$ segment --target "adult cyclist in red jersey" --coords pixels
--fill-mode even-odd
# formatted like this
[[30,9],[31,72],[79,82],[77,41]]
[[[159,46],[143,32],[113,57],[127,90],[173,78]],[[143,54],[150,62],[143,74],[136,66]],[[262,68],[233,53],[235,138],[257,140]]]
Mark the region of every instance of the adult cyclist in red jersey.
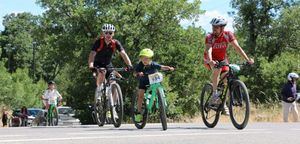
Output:
[[212,70],[212,77],[213,91],[212,98],[210,102],[210,104],[212,104],[216,105],[221,103],[219,96],[220,95],[217,91],[217,86],[219,81],[220,73],[222,77],[223,76],[229,71],[229,67],[228,66],[224,66],[221,68],[215,68],[215,65],[222,61],[229,63],[227,56],[226,51],[228,47],[228,44],[231,44],[237,53],[246,60],[249,64],[253,64],[254,60],[248,57],[246,53],[243,50],[238,43],[238,42],[233,33],[229,31],[224,31],[225,26],[227,25],[227,21],[224,18],[220,17],[216,17],[211,20],[210,24],[212,24],[212,33],[211,33],[206,36],[205,43],[206,47],[204,55],[204,60],[207,67]]

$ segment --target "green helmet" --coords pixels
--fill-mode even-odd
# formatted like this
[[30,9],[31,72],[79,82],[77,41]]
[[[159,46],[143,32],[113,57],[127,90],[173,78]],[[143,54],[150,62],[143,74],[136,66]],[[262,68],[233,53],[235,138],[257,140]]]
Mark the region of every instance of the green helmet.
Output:
[[154,54],[154,53],[151,49],[145,48],[147,49],[142,49],[139,54],[140,57],[143,56],[150,58],[152,58]]

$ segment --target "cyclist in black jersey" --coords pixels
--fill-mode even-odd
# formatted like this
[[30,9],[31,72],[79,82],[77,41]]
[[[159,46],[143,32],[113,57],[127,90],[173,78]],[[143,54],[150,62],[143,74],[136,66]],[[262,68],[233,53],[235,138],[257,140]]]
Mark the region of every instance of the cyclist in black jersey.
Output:
[[[115,27],[111,24],[104,24],[102,28],[102,36],[98,39],[95,42],[89,55],[88,62],[89,68],[92,69],[96,67],[99,68],[112,68],[113,66],[111,62],[112,60],[112,56],[115,52],[115,50],[117,50],[126,64],[127,64],[129,68],[132,68],[132,64],[125,50],[119,41],[113,38],[115,30]],[[105,79],[105,74],[107,77],[110,72],[102,71],[98,74],[96,85],[99,86]]]

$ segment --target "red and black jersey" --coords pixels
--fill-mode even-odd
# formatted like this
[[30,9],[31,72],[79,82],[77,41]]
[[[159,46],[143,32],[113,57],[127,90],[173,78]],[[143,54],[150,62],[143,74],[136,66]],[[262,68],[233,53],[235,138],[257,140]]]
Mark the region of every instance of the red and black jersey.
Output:
[[94,63],[98,65],[105,65],[105,66],[110,64],[112,59],[113,54],[114,54],[116,48],[119,52],[123,50],[125,50],[119,41],[114,39],[112,43],[106,44],[106,42],[100,38],[101,39],[96,40],[92,48],[92,51],[95,51],[97,53],[95,57]]

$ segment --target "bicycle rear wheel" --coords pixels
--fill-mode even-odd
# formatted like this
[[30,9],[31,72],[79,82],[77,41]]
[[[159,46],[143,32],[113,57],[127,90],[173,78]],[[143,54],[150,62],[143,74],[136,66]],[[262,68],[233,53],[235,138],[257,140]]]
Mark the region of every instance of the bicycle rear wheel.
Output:
[[200,100],[200,109],[202,117],[202,119],[204,123],[208,128],[212,128],[216,126],[218,122],[220,116],[220,112],[219,109],[212,109],[209,104],[209,102],[211,98],[213,89],[212,84],[208,83],[207,85],[206,83],[202,90]]
[[167,130],[167,123],[166,108],[166,103],[164,93],[162,88],[158,88],[157,91],[158,100],[159,104],[160,118],[162,124],[163,130]]
[[230,96],[230,103],[229,107],[230,117],[233,124],[237,129],[241,129],[245,128],[248,122],[250,113],[250,106],[249,97],[247,89],[245,85],[242,81],[238,80],[235,80],[232,85]]
[[110,108],[111,112],[111,116],[113,123],[114,127],[120,127],[123,119],[124,110],[123,107],[123,101],[122,94],[120,86],[116,83],[112,83],[114,84],[111,84],[111,88],[113,97],[117,98],[114,101],[114,106],[113,106]]
[[133,122],[138,129],[143,129],[145,126],[147,122],[148,116],[148,111],[146,107],[146,103],[145,98],[142,105],[142,111],[141,113],[143,117],[141,121],[137,121],[135,118],[136,115],[138,111],[137,108],[137,99],[138,101],[137,97],[138,97],[137,95],[133,95],[131,99],[132,104],[131,105],[131,118]]
[[95,95],[95,102],[94,106],[95,118],[97,123],[99,127],[103,126],[105,124],[106,116],[106,96],[102,95],[102,90],[97,90],[96,88]]

